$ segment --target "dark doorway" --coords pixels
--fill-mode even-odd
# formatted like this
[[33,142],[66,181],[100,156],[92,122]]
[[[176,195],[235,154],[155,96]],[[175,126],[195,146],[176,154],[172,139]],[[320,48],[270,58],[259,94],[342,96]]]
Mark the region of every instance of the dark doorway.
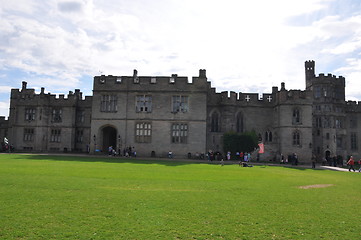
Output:
[[325,150],[325,158],[327,162],[329,162],[331,158],[331,152],[327,150],[326,152]]
[[108,151],[108,147],[111,146],[116,149],[116,138],[117,132],[115,128],[109,126],[104,128],[103,129],[103,152],[107,153]]

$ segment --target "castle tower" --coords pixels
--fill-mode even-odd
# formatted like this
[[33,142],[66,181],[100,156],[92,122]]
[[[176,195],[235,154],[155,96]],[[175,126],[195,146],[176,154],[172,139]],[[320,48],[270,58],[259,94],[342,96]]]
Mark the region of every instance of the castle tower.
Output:
[[306,85],[306,86],[307,91],[312,84],[311,80],[315,77],[315,62],[314,60],[310,60],[305,62],[305,69]]

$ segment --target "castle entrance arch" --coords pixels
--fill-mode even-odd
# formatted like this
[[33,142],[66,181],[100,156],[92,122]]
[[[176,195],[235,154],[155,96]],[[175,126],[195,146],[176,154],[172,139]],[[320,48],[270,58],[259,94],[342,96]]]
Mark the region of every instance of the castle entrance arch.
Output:
[[103,149],[102,147],[103,152],[107,153],[108,151],[108,147],[111,146],[116,149],[116,145],[117,141],[116,137],[117,135],[117,130],[113,127],[109,126],[102,128],[103,141],[103,145],[102,143]]

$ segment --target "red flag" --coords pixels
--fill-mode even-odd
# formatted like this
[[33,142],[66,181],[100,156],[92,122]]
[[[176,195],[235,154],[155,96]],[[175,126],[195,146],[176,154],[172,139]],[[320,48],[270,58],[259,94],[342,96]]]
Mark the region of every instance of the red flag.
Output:
[[259,143],[258,145],[259,147],[259,152],[257,153],[264,153],[264,144],[263,143]]

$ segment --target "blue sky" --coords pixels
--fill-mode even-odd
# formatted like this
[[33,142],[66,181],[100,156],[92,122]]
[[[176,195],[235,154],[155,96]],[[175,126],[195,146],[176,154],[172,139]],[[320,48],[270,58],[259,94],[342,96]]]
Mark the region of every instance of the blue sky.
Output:
[[21,88],[21,81],[28,81],[28,87],[40,92],[40,87],[45,87],[45,91],[56,94],[68,92],[78,88],[86,95],[92,95],[92,80],[94,75],[132,75],[133,69],[137,69],[140,76],[169,76],[174,73],[183,76],[198,76],[198,69],[206,69],[208,78],[218,92],[224,91],[270,93],[272,86],[278,86],[285,81],[287,89],[305,89],[304,60],[316,60],[316,73],[329,73],[346,77],[346,100],[361,100],[360,86],[361,74],[361,0],[257,0],[249,1],[227,0],[218,1],[214,0],[88,0],[0,0],[0,115],[8,116],[10,88]]

